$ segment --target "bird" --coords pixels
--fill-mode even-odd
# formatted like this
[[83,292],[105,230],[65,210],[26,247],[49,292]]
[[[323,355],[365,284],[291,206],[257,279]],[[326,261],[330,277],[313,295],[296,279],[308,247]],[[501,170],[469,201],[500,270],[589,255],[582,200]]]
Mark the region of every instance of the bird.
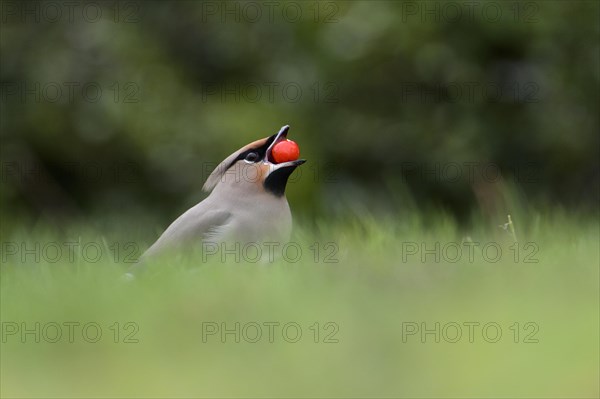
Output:
[[253,243],[270,241],[287,242],[290,238],[292,226],[292,216],[285,192],[288,180],[296,168],[306,162],[305,158],[277,163],[274,158],[273,149],[276,144],[287,140],[289,125],[284,125],[277,134],[248,143],[224,159],[210,174],[203,186],[203,190],[210,193],[205,199],[185,212],[169,225],[159,238],[140,256],[140,262],[155,257],[169,250],[187,245],[195,245],[205,242],[232,242]]

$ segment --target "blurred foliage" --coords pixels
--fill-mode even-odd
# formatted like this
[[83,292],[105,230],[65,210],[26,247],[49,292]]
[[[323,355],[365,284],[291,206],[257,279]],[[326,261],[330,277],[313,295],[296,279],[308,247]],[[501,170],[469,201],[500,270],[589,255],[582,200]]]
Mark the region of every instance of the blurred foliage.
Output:
[[[272,15],[265,3],[256,3],[259,16],[246,3],[185,1],[165,2],[101,2],[101,18],[76,1],[72,19],[65,8],[56,22],[46,3],[3,1],[0,46],[2,172],[1,193],[2,216],[5,221],[34,221],[45,215],[49,217],[115,213],[155,216],[163,225],[203,197],[200,189],[212,166],[251,140],[273,134],[284,124],[292,125],[290,137],[300,143],[302,156],[309,160],[290,185],[288,196],[295,212],[321,216],[350,206],[377,209],[443,208],[463,222],[477,209],[507,211],[492,198],[508,184],[528,202],[594,208],[599,200],[599,53],[599,3],[595,1],[483,2],[470,12],[463,2],[434,2],[352,1],[330,2],[276,2]],[[437,168],[453,163],[497,164],[505,178],[481,186],[480,179],[446,180]],[[530,178],[512,178],[525,168]],[[500,97],[486,92],[490,88],[504,91]],[[303,91],[297,102],[293,100],[297,86]],[[302,16],[294,23],[293,11],[299,9]],[[53,93],[57,84],[63,92],[57,98]]]

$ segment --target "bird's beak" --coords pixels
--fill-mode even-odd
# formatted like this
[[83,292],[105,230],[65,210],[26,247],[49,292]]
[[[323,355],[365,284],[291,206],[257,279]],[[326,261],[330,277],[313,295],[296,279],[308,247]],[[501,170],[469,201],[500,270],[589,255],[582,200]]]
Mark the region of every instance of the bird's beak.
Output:
[[284,167],[292,166],[296,167],[306,162],[306,159],[300,159],[293,161],[286,162],[278,164],[275,163],[272,153],[274,146],[279,142],[283,141],[287,139],[287,135],[290,128],[289,125],[284,125],[275,136],[275,138],[268,148],[267,148],[265,161],[277,166],[277,168]]

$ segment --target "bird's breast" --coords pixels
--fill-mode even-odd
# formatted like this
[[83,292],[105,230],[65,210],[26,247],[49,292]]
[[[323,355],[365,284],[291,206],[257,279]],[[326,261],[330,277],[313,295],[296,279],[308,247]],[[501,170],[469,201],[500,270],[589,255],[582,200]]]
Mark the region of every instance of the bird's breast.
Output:
[[259,200],[253,200],[251,196],[243,200],[238,202],[237,206],[231,210],[232,216],[228,224],[223,231],[223,239],[247,242],[267,242],[267,241],[284,243],[288,241],[291,235],[292,219],[289,206],[285,198],[271,201]]

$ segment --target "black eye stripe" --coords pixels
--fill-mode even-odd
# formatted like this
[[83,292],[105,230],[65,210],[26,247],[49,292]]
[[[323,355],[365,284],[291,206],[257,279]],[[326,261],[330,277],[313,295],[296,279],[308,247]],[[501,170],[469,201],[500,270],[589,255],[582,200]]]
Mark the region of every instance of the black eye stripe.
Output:
[[276,135],[272,135],[274,136],[269,137],[265,143],[260,147],[252,149],[247,150],[239,154],[237,158],[228,166],[228,169],[234,165],[237,162],[241,160],[245,160],[249,153],[254,152],[258,154],[258,158],[253,162],[257,162],[265,158],[268,147],[272,144],[275,139]]

